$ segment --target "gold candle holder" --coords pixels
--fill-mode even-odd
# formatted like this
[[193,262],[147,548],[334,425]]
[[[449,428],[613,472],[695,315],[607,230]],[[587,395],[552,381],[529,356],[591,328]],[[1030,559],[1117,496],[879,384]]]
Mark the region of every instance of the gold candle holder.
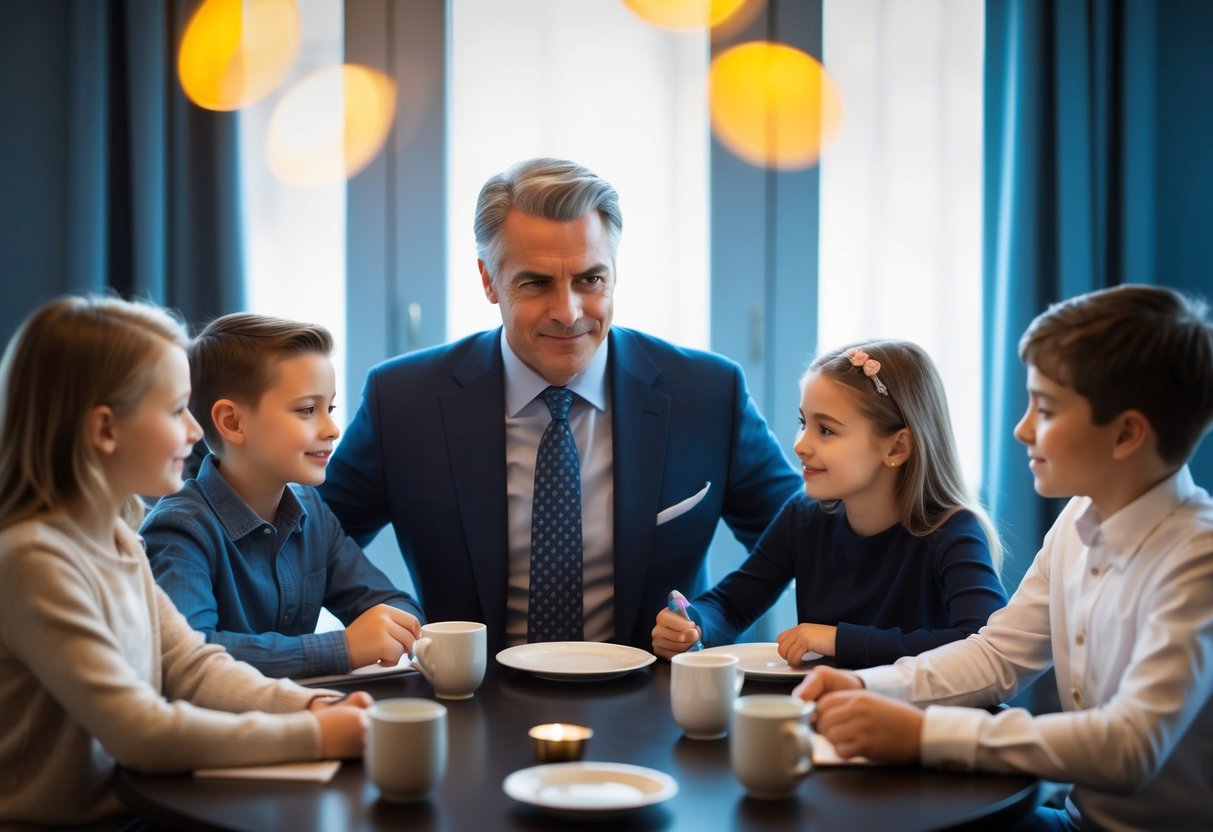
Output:
[[567,762],[580,760],[584,755],[586,745],[593,734],[593,730],[585,726],[563,723],[551,723],[533,726],[529,732],[536,758],[543,763]]

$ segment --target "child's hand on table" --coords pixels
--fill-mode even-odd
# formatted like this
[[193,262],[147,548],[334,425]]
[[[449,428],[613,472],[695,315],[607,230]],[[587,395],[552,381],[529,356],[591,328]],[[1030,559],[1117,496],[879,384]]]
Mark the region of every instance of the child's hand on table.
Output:
[[920,757],[923,712],[913,705],[865,690],[862,679],[855,673],[830,667],[820,666],[813,669],[793,691],[793,695],[810,702],[817,702],[812,718],[813,728],[834,745],[838,754],[843,757],[863,756],[886,762],[916,762]]
[[777,638],[778,652],[791,666],[800,666],[804,655],[809,652],[815,652],[824,656],[833,657],[836,653],[835,641],[837,628],[833,626],[808,623],[799,624],[780,633]]
[[366,710],[371,701],[369,694],[357,691],[343,701],[335,702],[331,700],[326,705],[318,705],[318,700],[313,700],[309,709],[319,725],[321,736],[321,759],[341,759],[361,757],[365,746],[365,738],[369,720]]
[[352,669],[378,663],[386,667],[395,666],[403,656],[411,652],[414,641],[421,636],[420,623],[417,618],[409,613],[386,604],[378,604],[362,613],[344,630]]

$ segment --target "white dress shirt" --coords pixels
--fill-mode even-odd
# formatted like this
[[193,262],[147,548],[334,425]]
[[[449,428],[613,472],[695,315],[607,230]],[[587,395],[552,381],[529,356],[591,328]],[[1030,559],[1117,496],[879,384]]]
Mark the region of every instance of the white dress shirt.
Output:
[[[1088,498],[1074,498],[1061,513],[1008,606],[992,615],[987,626],[972,637],[884,667],[858,671],[869,689],[928,706],[922,734],[922,763],[950,768],[1027,773],[1075,784],[1066,805],[1072,818],[1113,830],[1213,830],[1213,502],[1185,467],[1110,517],[1102,520]],[[997,713],[943,705],[986,705],[999,702],[1026,686],[1052,663],[1064,712],[1035,716],[1019,708]]]
[[[586,369],[565,386],[576,395],[567,417],[578,449],[582,489],[583,601],[584,639],[592,641],[609,641],[614,635],[613,516],[613,441],[607,369],[608,342],[604,340]],[[501,347],[504,366],[509,573],[507,603],[506,641],[510,646],[527,642],[528,599],[531,550],[531,525],[536,458],[539,442],[552,417],[540,395],[550,384],[521,361],[511,349],[502,330]]]

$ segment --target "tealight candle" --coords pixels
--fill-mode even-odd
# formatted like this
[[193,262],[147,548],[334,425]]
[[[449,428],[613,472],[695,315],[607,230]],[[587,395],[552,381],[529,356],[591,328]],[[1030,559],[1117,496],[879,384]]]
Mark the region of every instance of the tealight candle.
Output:
[[584,726],[564,723],[551,723],[534,726],[529,732],[536,757],[540,762],[560,762],[580,760],[584,754],[586,744],[593,733],[592,729]]

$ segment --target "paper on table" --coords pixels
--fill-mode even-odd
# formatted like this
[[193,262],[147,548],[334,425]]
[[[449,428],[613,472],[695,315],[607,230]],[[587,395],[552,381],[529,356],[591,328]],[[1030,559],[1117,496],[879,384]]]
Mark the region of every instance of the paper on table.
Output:
[[377,664],[363,666],[345,674],[337,674],[300,678],[294,680],[297,684],[306,685],[319,685],[349,681],[355,681],[362,678],[386,676],[408,673],[417,671],[411,665],[406,655],[396,665],[387,667]]
[[329,782],[340,767],[340,760],[323,761],[270,765],[222,768],[199,769],[193,772],[195,778],[213,778]]
[[832,743],[821,735],[814,732],[811,736],[813,751],[813,762],[815,766],[866,766],[877,765],[878,763],[866,757],[860,756],[845,758],[840,757]]

